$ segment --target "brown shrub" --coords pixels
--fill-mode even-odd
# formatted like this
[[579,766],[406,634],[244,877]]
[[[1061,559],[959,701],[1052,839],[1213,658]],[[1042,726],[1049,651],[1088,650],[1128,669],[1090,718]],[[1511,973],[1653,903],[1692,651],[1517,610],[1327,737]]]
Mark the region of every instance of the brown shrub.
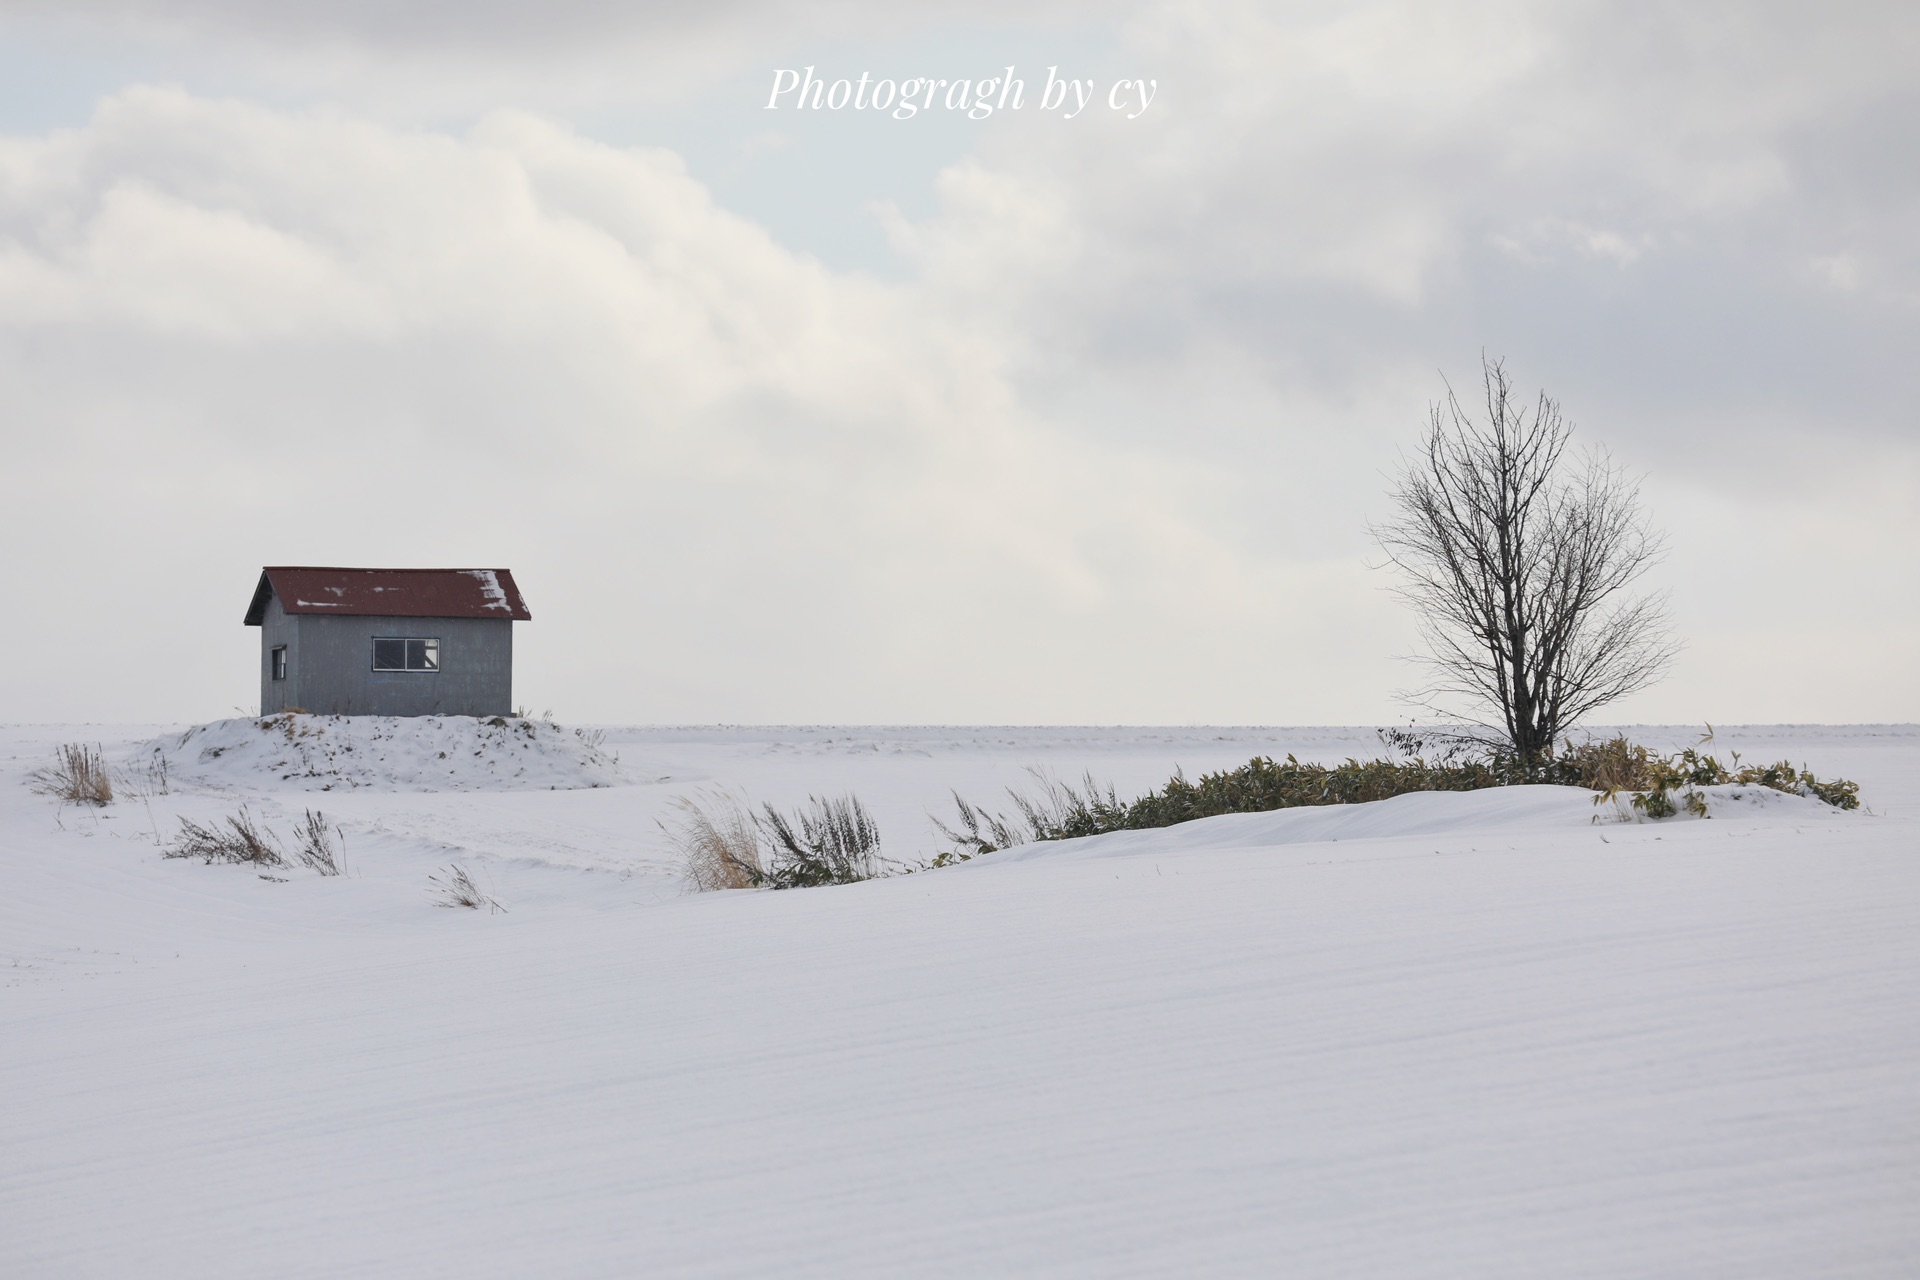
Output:
[[688,880],[698,892],[757,887],[766,882],[755,823],[738,799],[725,791],[711,791],[697,798],[677,797],[671,802],[680,815],[671,825],[663,821],[659,825],[682,860]]
[[430,891],[437,906],[456,908],[478,909],[484,905],[490,913],[507,911],[495,899],[479,890],[466,869],[457,864],[444,868],[440,874],[429,876]]
[[63,802],[104,806],[113,800],[112,782],[99,745],[90,747],[84,744],[64,744],[57,748],[55,765],[36,770],[30,775],[29,786],[38,794],[53,796]]
[[344,868],[340,850],[336,842],[343,843],[337,827],[328,825],[322,813],[308,810],[300,827],[295,830],[299,843],[295,853],[300,862],[323,876],[340,876]]
[[173,844],[163,850],[163,856],[175,858],[200,857],[207,863],[250,863],[263,866],[284,866],[288,863],[271,832],[259,827],[244,805],[237,814],[208,826],[203,826],[185,818],[180,818],[181,830]]

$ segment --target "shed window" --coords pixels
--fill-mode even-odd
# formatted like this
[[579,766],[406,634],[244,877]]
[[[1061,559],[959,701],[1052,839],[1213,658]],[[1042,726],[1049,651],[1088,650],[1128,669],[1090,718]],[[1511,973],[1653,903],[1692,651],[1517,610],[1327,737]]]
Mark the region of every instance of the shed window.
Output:
[[276,681],[286,680],[287,675],[287,646],[276,646],[271,649],[271,678]]
[[373,643],[373,671],[403,671],[431,672],[439,670],[440,644],[438,638],[374,638]]

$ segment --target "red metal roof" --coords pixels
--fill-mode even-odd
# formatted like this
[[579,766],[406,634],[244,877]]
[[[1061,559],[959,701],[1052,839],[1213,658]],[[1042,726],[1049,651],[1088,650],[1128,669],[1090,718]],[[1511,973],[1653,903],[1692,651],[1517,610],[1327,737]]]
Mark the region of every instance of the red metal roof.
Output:
[[321,567],[266,567],[263,571],[245,618],[245,626],[261,625],[268,599],[277,598],[288,614],[316,614],[530,620],[531,615],[508,569],[396,569]]

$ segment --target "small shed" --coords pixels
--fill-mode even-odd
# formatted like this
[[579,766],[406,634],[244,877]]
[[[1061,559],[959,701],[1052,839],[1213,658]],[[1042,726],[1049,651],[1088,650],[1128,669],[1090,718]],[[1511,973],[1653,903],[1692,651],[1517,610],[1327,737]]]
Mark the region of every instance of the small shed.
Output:
[[512,714],[512,624],[532,617],[507,569],[399,569],[319,567],[268,567],[263,569],[244,622],[261,628],[261,715],[297,708],[316,714],[407,716],[441,714],[487,716]]

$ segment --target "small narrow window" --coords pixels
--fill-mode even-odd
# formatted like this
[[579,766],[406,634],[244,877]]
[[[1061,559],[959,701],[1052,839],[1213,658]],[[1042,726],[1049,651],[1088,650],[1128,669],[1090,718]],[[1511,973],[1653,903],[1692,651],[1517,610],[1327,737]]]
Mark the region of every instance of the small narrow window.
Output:
[[287,675],[287,646],[276,646],[271,649],[271,678],[275,681],[285,680]]
[[373,670],[378,672],[395,671],[434,672],[440,669],[440,641],[436,638],[374,638],[373,643]]

